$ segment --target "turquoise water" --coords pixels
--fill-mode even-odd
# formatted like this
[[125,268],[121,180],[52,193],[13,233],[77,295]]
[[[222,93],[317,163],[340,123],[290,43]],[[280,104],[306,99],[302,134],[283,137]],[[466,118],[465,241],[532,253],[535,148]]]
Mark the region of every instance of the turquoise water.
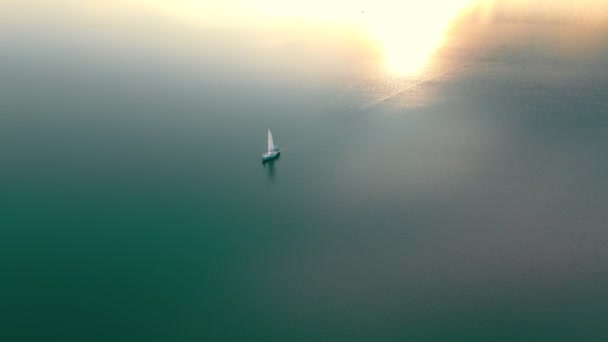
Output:
[[[0,61],[1,238],[3,330],[7,340],[104,341],[232,341],[605,340],[608,312],[607,229],[608,67],[605,41],[595,41],[592,53],[562,54],[534,40],[515,43],[498,41],[488,46],[450,46],[440,50],[427,74],[412,78],[384,75],[376,61],[351,69],[301,71],[301,60],[274,68],[251,62],[253,52],[222,61],[219,54],[198,51],[200,59],[185,60],[164,46],[155,49],[142,44],[118,51],[73,35],[67,43],[50,31],[47,44],[30,36],[2,35],[4,49]],[[283,150],[279,160],[261,165],[268,127]],[[272,51],[290,56],[289,45]]]

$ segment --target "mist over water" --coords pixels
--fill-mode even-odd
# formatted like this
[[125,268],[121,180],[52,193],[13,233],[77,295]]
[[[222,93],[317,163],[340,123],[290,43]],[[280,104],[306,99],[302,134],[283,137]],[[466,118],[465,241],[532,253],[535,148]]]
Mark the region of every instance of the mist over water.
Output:
[[[608,165],[604,154],[608,147],[608,38],[605,20],[583,8],[522,9],[514,3],[483,2],[462,13],[451,25],[443,41],[418,75],[399,75],[386,68],[381,45],[359,22],[335,23],[319,20],[291,19],[235,25],[203,24],[161,15],[151,9],[86,6],[69,2],[26,11],[15,2],[0,23],[0,153],[1,207],[0,261],[5,274],[0,286],[4,340],[112,341],[277,340],[287,341],[420,340],[606,340],[607,289]],[[279,160],[263,165],[260,161],[269,127],[283,151]]]

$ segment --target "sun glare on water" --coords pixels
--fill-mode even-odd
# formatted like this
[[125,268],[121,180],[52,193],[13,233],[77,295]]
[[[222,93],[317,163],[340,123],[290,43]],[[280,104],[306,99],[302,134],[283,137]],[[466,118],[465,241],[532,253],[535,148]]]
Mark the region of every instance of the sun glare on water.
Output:
[[435,51],[442,44],[450,24],[462,10],[472,3],[472,0],[428,0],[412,2],[414,1],[397,2],[365,13],[365,22],[372,36],[382,46],[385,65],[393,73],[401,75],[413,75],[421,72],[427,64]]
[[411,75],[421,72],[437,48],[442,44],[450,24],[461,12],[476,0],[378,0],[369,2],[346,0],[337,0],[329,2],[322,0],[312,0],[296,5],[291,1],[264,0],[261,12],[277,16],[297,17],[348,22],[357,22],[364,25],[374,40],[380,45],[387,69],[392,73],[402,75]]

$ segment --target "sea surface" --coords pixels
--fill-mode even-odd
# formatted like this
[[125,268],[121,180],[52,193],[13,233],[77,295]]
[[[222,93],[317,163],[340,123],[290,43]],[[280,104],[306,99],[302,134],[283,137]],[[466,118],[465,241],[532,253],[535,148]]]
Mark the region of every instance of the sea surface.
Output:
[[[29,25],[5,22],[0,37],[0,259],[1,340],[8,341],[602,341],[608,340],[608,43],[604,28],[540,22],[493,24],[464,33],[454,30],[418,76],[399,76],[385,70],[378,55],[357,50],[367,42],[329,34],[315,44],[297,32],[287,38],[274,31],[203,30],[197,33],[167,24],[153,32],[134,24],[128,34],[85,20]],[[263,165],[260,160],[269,127],[282,150],[279,160]]]

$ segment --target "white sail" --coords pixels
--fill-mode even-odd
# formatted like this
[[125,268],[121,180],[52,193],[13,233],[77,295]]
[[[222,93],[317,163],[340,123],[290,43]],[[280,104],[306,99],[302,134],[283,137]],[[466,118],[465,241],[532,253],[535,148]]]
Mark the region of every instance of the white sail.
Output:
[[269,152],[273,151],[274,147],[273,138],[270,130],[268,130],[268,152]]

